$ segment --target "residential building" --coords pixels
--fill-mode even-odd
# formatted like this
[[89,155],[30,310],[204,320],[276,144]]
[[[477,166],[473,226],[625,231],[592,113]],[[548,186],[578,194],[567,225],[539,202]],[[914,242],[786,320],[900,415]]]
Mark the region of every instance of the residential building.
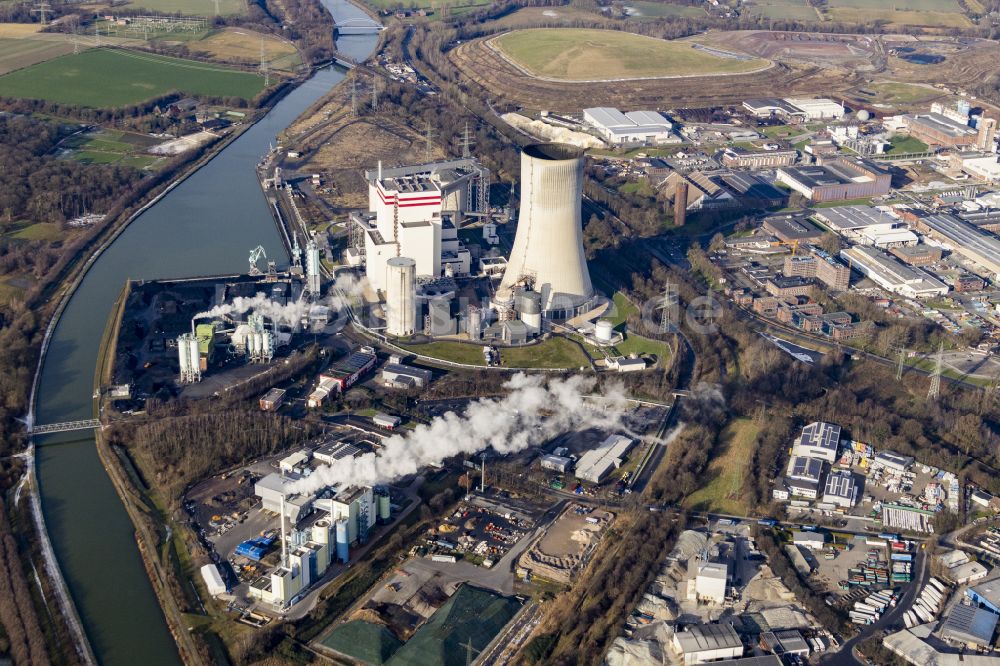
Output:
[[812,281],[805,278],[776,275],[770,277],[765,281],[764,286],[767,292],[772,295],[778,297],[801,296],[808,295],[813,287]]

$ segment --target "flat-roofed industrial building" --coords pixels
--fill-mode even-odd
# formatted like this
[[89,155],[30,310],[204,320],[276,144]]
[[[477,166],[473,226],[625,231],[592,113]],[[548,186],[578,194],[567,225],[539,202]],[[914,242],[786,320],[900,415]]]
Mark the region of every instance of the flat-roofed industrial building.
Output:
[[916,224],[918,229],[945,243],[955,251],[990,272],[992,277],[1000,276],[1000,238],[980,230],[967,222],[949,214],[937,214],[917,219]]
[[577,462],[575,476],[579,479],[598,484],[605,480],[612,470],[620,466],[624,458],[635,442],[631,438],[620,435],[611,435],[602,442],[598,447],[583,454]]
[[777,169],[777,179],[810,200],[816,202],[822,202],[881,196],[889,192],[891,185],[891,176],[888,171],[867,160],[838,157],[833,159],[825,160],[822,164],[797,167],[785,167]]
[[855,246],[841,251],[841,257],[850,263],[854,269],[860,272],[888,291],[912,298],[931,298],[947,294],[950,289],[945,283],[919,268],[908,266],[874,247],[862,246]]

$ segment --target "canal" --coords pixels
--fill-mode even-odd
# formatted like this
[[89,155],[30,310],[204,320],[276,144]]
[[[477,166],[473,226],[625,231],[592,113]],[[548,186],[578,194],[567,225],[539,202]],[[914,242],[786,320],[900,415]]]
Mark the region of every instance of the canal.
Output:
[[[282,265],[288,260],[255,175],[255,165],[275,141],[276,135],[345,76],[342,70],[328,68],[319,71],[283,98],[264,118],[135,220],[95,262],[65,308],[54,332],[42,369],[37,398],[36,424],[92,418],[92,392],[99,343],[114,301],[127,279],[146,279],[246,272],[250,250],[259,244]],[[39,442],[36,461],[44,517],[56,557],[97,658],[103,665],[140,664],[147,666],[179,663],[179,657],[135,544],[133,526],[99,460],[92,437],[64,434],[49,436]],[[338,50],[360,61],[368,57],[377,43],[377,35],[342,36],[337,43]],[[368,16],[346,0],[322,0],[338,23]]]

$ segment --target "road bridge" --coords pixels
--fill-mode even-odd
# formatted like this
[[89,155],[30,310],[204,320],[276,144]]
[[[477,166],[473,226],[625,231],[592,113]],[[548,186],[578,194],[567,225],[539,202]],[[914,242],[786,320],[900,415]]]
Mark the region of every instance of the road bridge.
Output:
[[100,420],[95,419],[91,419],[39,425],[29,426],[29,435],[49,434],[82,430],[94,429],[101,426]]

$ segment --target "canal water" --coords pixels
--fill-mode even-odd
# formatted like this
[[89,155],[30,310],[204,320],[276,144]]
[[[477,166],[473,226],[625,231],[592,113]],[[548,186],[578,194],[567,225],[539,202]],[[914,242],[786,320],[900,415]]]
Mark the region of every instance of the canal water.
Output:
[[[70,300],[55,329],[42,370],[35,423],[48,423],[91,418],[93,383],[99,343],[114,301],[127,280],[179,277],[246,272],[250,250],[259,244],[282,265],[288,260],[255,174],[255,165],[275,141],[276,135],[345,76],[342,70],[329,68],[319,71],[285,97],[265,117],[135,220],[96,261]],[[46,525],[63,574],[97,658],[103,665],[178,665],[179,657],[136,547],[132,524],[97,456],[93,438],[68,433],[46,437],[37,449],[37,470]],[[377,41],[377,34],[340,37],[337,49],[359,61],[368,58]],[[368,16],[346,0],[322,0],[338,23]]]

